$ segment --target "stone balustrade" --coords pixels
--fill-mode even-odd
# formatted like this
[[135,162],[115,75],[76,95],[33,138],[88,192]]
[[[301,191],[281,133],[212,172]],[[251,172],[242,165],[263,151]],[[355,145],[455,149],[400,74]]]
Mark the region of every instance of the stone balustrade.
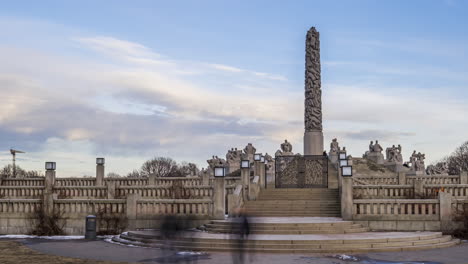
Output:
[[425,184],[459,184],[460,182],[460,176],[458,175],[425,175],[423,176],[406,176],[406,184],[411,185],[413,185],[415,181],[419,180],[423,182]]
[[184,215],[188,215],[207,216],[211,215],[212,211],[213,201],[210,199],[156,199],[158,200],[150,199],[138,199],[136,202],[136,215],[150,216],[171,214]]
[[95,186],[96,184],[96,179],[94,178],[56,178],[55,181],[55,185],[56,187],[67,186]]
[[451,194],[452,196],[457,197],[467,197],[468,199],[468,184],[425,184],[424,187],[424,192],[427,197],[436,197],[440,191],[443,191]]
[[92,199],[94,200],[86,199],[58,199],[54,201],[54,210],[67,214],[91,214],[106,213],[125,214],[126,210],[126,199]]
[[32,213],[37,210],[41,207],[42,203],[41,199],[0,199],[0,213],[4,214],[11,213]]
[[[167,198],[172,198],[176,196],[191,198],[207,198],[212,197],[213,193],[213,188],[210,186],[190,186],[181,188],[177,190],[169,186],[164,187],[156,186],[119,186],[116,190],[116,197],[125,197],[129,194],[137,193],[142,197],[149,197],[162,199]],[[180,192],[176,195],[175,192]]]
[[15,198],[32,199],[36,199],[41,198],[44,192],[44,187],[42,186],[31,186],[27,187],[17,186],[0,186],[0,198]]
[[45,182],[44,184],[45,180],[44,177],[41,177],[37,178],[27,178],[13,179],[7,178],[2,180],[1,183],[2,186],[44,186]]
[[59,186],[53,188],[53,192],[57,194],[59,199],[69,199],[78,198],[99,199],[103,199],[107,198],[107,187],[91,186]]
[[366,177],[356,177],[357,181],[354,182],[354,185],[398,185],[399,183],[399,178],[397,177],[376,177],[372,178]]
[[359,185],[357,186],[353,186],[353,197],[356,199],[407,199],[414,198],[415,193],[414,186],[410,185]]
[[359,199],[353,201],[353,219],[356,220],[439,220],[440,210],[438,199]]
[[239,184],[241,183],[241,177],[239,176],[237,177],[225,177],[225,182],[227,186],[229,186]]

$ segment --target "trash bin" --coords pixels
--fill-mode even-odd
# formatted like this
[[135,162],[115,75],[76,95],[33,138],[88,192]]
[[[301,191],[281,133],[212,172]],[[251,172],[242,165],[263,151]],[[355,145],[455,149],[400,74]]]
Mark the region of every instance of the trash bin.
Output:
[[85,229],[85,239],[96,239],[96,216],[92,215],[88,215],[86,218]]

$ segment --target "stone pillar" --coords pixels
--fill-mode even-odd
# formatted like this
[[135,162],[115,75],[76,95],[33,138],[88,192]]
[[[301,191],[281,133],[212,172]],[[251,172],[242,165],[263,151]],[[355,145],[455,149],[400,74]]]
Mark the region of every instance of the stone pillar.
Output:
[[353,181],[352,177],[340,177],[342,178],[341,199],[341,213],[343,220],[352,220],[353,214]]
[[223,220],[225,215],[225,181],[224,177],[215,177],[214,179],[213,194],[213,218],[219,220]]
[[151,186],[156,186],[156,174],[152,173],[148,175],[148,185]]
[[251,187],[250,184],[250,168],[241,168],[241,178],[242,184],[244,188],[244,199],[247,200],[248,198],[248,194]]
[[406,185],[406,172],[398,172],[398,181],[399,185]]
[[116,188],[116,182],[114,181],[108,181],[107,184],[107,198],[109,199],[113,199],[115,198]]
[[96,186],[103,186],[104,181],[105,169],[104,164],[97,164],[96,167]]
[[414,182],[414,194],[416,199],[420,199],[424,197],[425,196],[424,189],[424,181],[419,179],[415,179]]
[[266,188],[266,171],[265,164],[263,162],[259,162],[259,178],[260,176],[259,182],[261,190]]
[[305,116],[304,155],[322,155],[324,150],[322,126],[321,77],[320,54],[320,47],[319,32],[313,27],[307,32],[306,41],[305,72]]
[[55,183],[56,174],[55,170],[46,170],[45,175],[45,193],[52,193]]
[[444,192],[439,192],[440,212],[440,218],[442,231],[444,231],[451,230],[453,226],[452,203],[452,196],[450,193]]
[[254,171],[254,176],[259,176],[260,170],[260,161],[256,161],[252,162],[254,163],[253,167]]
[[460,184],[468,184],[468,172],[466,171],[461,171],[460,176]]
[[43,201],[43,210],[46,215],[52,215],[54,211],[54,200],[58,199],[57,198],[57,194],[51,193],[46,192],[45,194],[44,192],[42,203]]
[[137,201],[141,198],[139,193],[133,193],[131,194],[127,194],[126,201],[126,214],[128,221],[128,228],[132,230],[136,229],[137,225],[136,226],[137,214]]

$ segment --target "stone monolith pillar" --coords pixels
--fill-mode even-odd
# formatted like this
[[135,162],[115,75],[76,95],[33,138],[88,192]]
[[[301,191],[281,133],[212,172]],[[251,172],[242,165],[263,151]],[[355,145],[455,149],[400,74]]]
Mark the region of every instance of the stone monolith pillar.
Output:
[[319,32],[313,27],[307,32],[306,41],[305,74],[305,115],[304,120],[305,124],[304,145],[304,155],[322,155],[324,150],[322,123],[321,80],[320,51],[320,47]]

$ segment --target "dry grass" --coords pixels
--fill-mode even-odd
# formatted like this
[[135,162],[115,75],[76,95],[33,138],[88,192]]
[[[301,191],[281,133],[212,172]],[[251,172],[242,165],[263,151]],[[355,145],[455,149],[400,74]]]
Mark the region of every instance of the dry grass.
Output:
[[16,264],[20,263],[29,264],[89,264],[93,263],[100,264],[110,264],[125,263],[123,262],[119,262],[101,261],[80,259],[65,257],[58,256],[48,255],[32,250],[18,242],[14,241],[0,241],[0,263],[5,264]]

